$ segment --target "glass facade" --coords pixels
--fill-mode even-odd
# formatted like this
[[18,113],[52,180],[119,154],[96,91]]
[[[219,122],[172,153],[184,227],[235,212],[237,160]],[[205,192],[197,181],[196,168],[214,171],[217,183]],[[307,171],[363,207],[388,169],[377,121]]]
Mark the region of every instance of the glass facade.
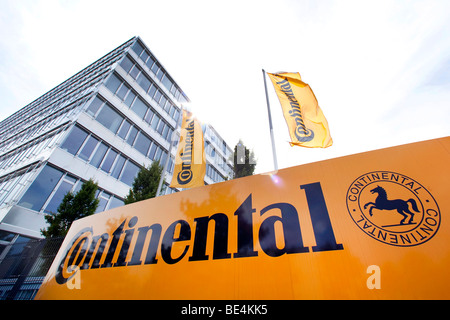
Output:
[[[81,187],[81,185],[84,181],[73,176],[69,173],[49,165],[45,165],[39,174],[22,197],[18,203],[19,206],[39,212],[42,212],[52,214],[56,213],[59,205],[67,192],[71,192],[76,193]],[[100,202],[97,212],[103,211],[111,207],[115,207],[123,205],[123,200],[113,196],[106,191],[100,188],[97,193],[97,197],[100,201]],[[134,167],[138,168],[139,167],[133,164]]]
[[[11,236],[16,240],[40,237],[44,214],[54,214],[67,192],[77,192],[84,181],[92,178],[100,185],[96,196],[99,200],[98,212],[121,206],[141,167],[148,166],[155,160],[163,164],[169,156],[166,181],[170,180],[174,167],[175,146],[170,157],[168,148],[180,116],[181,103],[189,101],[186,95],[163,66],[138,37],[134,37],[90,65],[6,119],[0,122],[0,217],[7,217],[10,211],[20,218],[13,219],[23,234],[7,232],[3,226],[4,221],[0,220],[0,257]],[[231,150],[213,128],[208,125],[204,127],[208,167],[205,179],[206,184],[223,181],[231,177],[232,171],[229,161]],[[166,193],[180,191],[169,187],[166,182]],[[42,222],[30,227],[29,221],[38,220]]]
[[[125,177],[125,175],[129,175],[131,171],[127,171],[127,173],[122,173],[125,162],[134,162],[124,154],[116,150],[109,145],[94,136],[85,129],[83,129],[78,126],[74,126],[67,136],[66,140],[62,143],[61,148],[84,161],[88,164],[103,171],[104,173],[109,174],[113,177],[125,183],[131,187],[134,179],[135,175]],[[79,139],[75,145],[78,147],[71,147],[73,146],[69,143],[77,138]],[[70,149],[65,147],[70,144]],[[133,164],[135,168],[140,166]]]

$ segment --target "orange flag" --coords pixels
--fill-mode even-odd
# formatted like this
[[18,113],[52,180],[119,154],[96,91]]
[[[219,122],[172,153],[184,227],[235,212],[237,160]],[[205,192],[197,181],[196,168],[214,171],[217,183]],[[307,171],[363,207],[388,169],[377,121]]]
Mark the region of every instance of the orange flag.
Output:
[[172,181],[170,187],[189,188],[204,185],[204,178],[206,171],[206,161],[204,147],[204,141],[203,134],[200,122],[195,118],[193,117],[192,113],[186,110],[183,110],[183,117],[181,127],[180,139],[175,159],[175,166]]
[[290,144],[305,147],[315,148],[316,147],[325,148],[331,146],[333,142],[330,133],[328,123],[310,86],[302,81],[299,73],[267,73],[272,82],[280,102],[283,111],[284,117],[287,123],[291,140]]

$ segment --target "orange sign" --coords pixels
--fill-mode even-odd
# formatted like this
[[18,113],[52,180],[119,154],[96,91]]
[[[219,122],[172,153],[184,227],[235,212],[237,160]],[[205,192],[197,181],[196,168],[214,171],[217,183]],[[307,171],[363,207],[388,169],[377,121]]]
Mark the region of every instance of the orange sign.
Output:
[[447,137],[333,159],[281,170],[275,173],[257,175],[193,189],[136,203],[84,218],[74,222],[37,295],[36,299],[449,299],[450,269],[450,199],[448,191],[450,152],[450,138]]

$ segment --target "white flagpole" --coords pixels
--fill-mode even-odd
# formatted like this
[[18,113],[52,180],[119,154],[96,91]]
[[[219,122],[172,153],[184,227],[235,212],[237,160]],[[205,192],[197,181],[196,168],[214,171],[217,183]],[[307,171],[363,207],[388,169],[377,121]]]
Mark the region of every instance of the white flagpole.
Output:
[[177,121],[176,127],[172,134],[168,155],[166,158],[164,166],[158,186],[157,191],[155,197],[159,197],[162,187],[162,186],[169,161],[172,152],[173,144],[174,146],[175,137],[178,127],[182,120],[183,116],[183,105],[181,105],[180,113],[179,118]]
[[274,138],[272,121],[270,107],[268,94],[266,80],[266,73],[264,69],[262,69],[264,82],[266,98],[268,114],[269,123],[271,140],[272,146],[274,169],[276,171],[278,170],[278,166],[276,152],[275,143]]

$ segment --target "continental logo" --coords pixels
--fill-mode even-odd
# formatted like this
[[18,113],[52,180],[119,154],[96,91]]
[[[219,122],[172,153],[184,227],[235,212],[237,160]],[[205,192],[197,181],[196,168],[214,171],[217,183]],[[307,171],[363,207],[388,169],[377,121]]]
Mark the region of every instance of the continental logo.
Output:
[[180,157],[182,161],[182,167],[180,171],[177,176],[177,180],[180,185],[185,185],[189,183],[192,179],[193,175],[191,167],[192,165],[192,154],[194,142],[194,127],[195,125],[194,120],[191,120],[187,127],[187,133],[185,141],[185,146],[182,153],[180,151]]
[[[297,210],[292,204],[284,202],[270,204],[258,210],[253,208],[252,193],[247,197],[231,216],[220,213],[195,218],[192,225],[186,220],[175,220],[164,230],[162,225],[157,223],[147,226],[138,226],[138,217],[125,218],[112,233],[96,233],[93,227],[83,228],[71,239],[63,252],[63,257],[59,262],[55,278],[58,284],[63,284],[70,280],[78,271],[108,268],[119,268],[162,263],[175,264],[183,260],[191,262],[210,260],[258,257],[262,253],[255,250],[255,241],[259,241],[259,246],[264,254],[274,258],[287,254],[296,254],[325,251],[342,250],[344,246],[336,242],[334,233],[323,195],[320,182],[300,186],[298,192],[304,192],[308,203],[309,211],[316,244],[310,248],[303,244],[302,231]],[[232,251],[228,248],[230,224],[236,227],[237,247]],[[254,240],[254,230],[257,226],[253,222],[254,213],[264,217],[257,231],[257,236]],[[207,252],[207,241],[213,241],[212,252]],[[282,225],[282,234],[276,234],[276,224]],[[208,226],[214,221],[214,231]],[[186,257],[192,245],[191,255]],[[284,243],[280,244],[279,238],[284,239]],[[176,242],[177,249],[172,250]]]
[[367,235],[383,243],[395,246],[405,247],[419,245],[431,239],[438,231],[441,220],[441,214],[437,203],[432,195],[425,187],[415,180],[402,174],[388,171],[375,171],[360,176],[352,183],[347,192],[347,207],[351,217],[358,227]]
[[289,110],[289,115],[294,118],[296,124],[295,135],[299,142],[306,142],[311,141],[314,137],[314,133],[311,129],[307,129],[304,123],[302,112],[300,108],[300,105],[293,92],[290,84],[288,80],[285,79],[279,82],[276,82],[279,86],[281,90],[286,96],[290,102],[291,110]]

